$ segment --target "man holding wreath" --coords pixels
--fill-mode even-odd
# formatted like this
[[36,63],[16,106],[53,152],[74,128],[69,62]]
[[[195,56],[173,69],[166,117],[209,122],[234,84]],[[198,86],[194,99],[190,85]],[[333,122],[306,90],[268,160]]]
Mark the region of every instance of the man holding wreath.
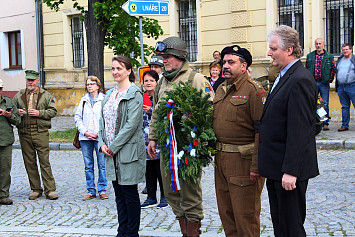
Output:
[[[164,71],[163,76],[159,81],[154,92],[153,101],[154,102],[151,123],[149,130],[149,134],[148,138],[150,141],[147,148],[150,156],[153,157],[157,156],[156,149],[157,140],[156,129],[154,125],[157,121],[157,110],[159,106],[159,102],[164,100],[166,90],[170,92],[174,88],[172,83],[177,84],[180,82],[188,82],[190,86],[203,91],[203,94],[210,94],[210,99],[213,100],[214,94],[213,90],[209,82],[202,74],[194,72],[189,66],[187,59],[187,51],[185,42],[178,37],[168,37],[161,42],[157,42],[155,51],[157,55],[163,57]],[[174,192],[171,187],[170,170],[166,174],[164,159],[161,159],[161,168],[164,191],[168,203],[172,208],[174,213],[179,221],[180,226],[183,236],[199,236],[200,232],[201,220],[203,219],[202,196],[202,191],[200,181],[201,175],[196,183],[192,184],[180,179],[180,190]]]

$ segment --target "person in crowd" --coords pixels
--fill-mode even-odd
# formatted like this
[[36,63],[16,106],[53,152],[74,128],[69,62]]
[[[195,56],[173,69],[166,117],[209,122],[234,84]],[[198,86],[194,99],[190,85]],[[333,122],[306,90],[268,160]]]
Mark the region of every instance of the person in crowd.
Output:
[[[159,77],[159,79],[161,79],[163,75],[163,69],[164,65],[163,62],[163,58],[160,56],[153,56],[151,59],[149,64],[150,70],[153,70],[158,73]],[[148,194],[147,187],[146,185],[145,187],[142,191],[142,194]],[[140,89],[144,90],[144,86]]]
[[323,130],[329,130],[329,95],[330,84],[333,80],[336,72],[336,68],[334,60],[334,56],[328,52],[324,48],[324,40],[321,38],[317,38],[315,41],[316,50],[315,50],[307,55],[306,67],[313,75],[316,82],[319,93],[324,102],[324,106],[327,113],[327,120],[323,122]]
[[21,123],[17,126],[18,130],[20,143],[25,166],[27,172],[30,185],[32,192],[29,196],[30,201],[38,198],[42,195],[43,191],[37,164],[37,155],[40,166],[42,180],[44,188],[44,193],[47,199],[54,200],[58,199],[58,195],[55,193],[56,187],[49,159],[49,130],[51,127],[51,119],[57,115],[57,111],[56,106],[51,94],[38,86],[40,81],[39,72],[32,70],[25,70],[26,85],[26,89],[22,89],[14,96],[13,100],[19,111],[21,118]]
[[355,103],[355,57],[352,53],[353,47],[350,43],[346,43],[342,45],[342,54],[338,60],[336,68],[337,68],[336,79],[336,88],[342,108],[342,124],[338,131],[341,132],[349,130],[350,115],[351,101],[354,109]]
[[218,62],[216,63],[222,62],[221,55],[221,53],[217,50],[213,52],[213,56],[214,62]]
[[12,205],[13,201],[9,197],[9,190],[11,182],[11,178],[10,171],[11,173],[12,153],[12,145],[14,141],[13,125],[17,126],[20,122],[20,116],[18,110],[16,106],[10,98],[3,95],[3,91],[4,83],[0,78],[0,126],[1,130],[0,143],[0,205]]
[[[165,198],[164,193],[160,168],[160,155],[154,157],[150,157],[147,151],[146,172],[146,182],[148,198],[141,204],[141,208],[146,208],[156,206],[159,208],[164,208],[168,206],[168,204]],[[145,91],[143,95],[143,133],[145,140],[145,145],[148,146],[149,140],[148,141],[149,130],[149,126],[151,121],[151,117],[153,109],[153,95],[159,76],[155,71],[152,70],[144,72],[143,77],[143,84]],[[159,182],[160,192],[160,203],[157,205],[157,200],[156,196],[157,188],[157,181]]]
[[263,108],[263,103],[266,98],[266,93],[261,84],[250,77],[247,71],[252,62],[252,57],[250,53],[247,49],[235,45],[226,47],[222,50],[223,70],[226,81],[221,84],[215,93],[213,104],[214,109],[213,114],[213,127],[217,140],[217,153],[215,159],[215,186],[219,213],[226,236],[260,236],[261,193],[264,185],[265,179],[260,177],[258,169],[258,145],[260,120]]
[[[210,99],[213,100],[214,94],[212,87],[205,76],[195,72],[189,67],[189,63],[186,58],[187,54],[186,43],[178,37],[167,37],[162,41],[157,42],[155,53],[163,57],[164,69],[163,77],[158,82],[157,88],[154,92],[153,99],[154,105],[148,139],[149,143],[147,149],[150,157],[157,157],[158,154],[156,150],[157,141],[156,132],[154,125],[158,116],[156,112],[160,102],[165,96],[165,91],[169,91],[173,90],[173,83],[176,84],[181,81],[186,82],[198,90],[202,90],[204,94],[210,93]],[[203,218],[202,193],[200,179],[194,184],[187,183],[181,179],[180,184],[181,190],[173,193],[170,180],[170,171],[164,172],[165,163],[161,159],[162,175],[165,196],[168,203],[172,208],[174,213],[179,221],[181,231],[184,236],[199,236],[200,232],[201,222]]]
[[[210,63],[210,68],[213,63],[217,63],[219,64],[221,69],[222,69],[223,67],[223,62],[221,58],[221,53],[217,50],[213,52],[213,62]],[[220,71],[219,77],[222,77],[223,79],[223,71],[221,70]]]
[[221,67],[219,63],[216,62],[212,62],[214,63],[210,64],[210,75],[212,75],[208,78],[211,85],[212,85],[214,91],[215,93],[217,89],[220,84],[224,82],[225,79],[222,77],[221,76]]
[[99,136],[99,144],[100,150],[105,154],[106,168],[106,178],[112,182],[115,194],[118,216],[118,237],[129,236],[135,237],[138,236],[138,232],[140,224],[140,215],[141,211],[140,202],[138,191],[138,183],[144,181],[146,162],[145,144],[142,130],[143,122],[143,99],[141,90],[134,84],[135,78],[130,59],[124,56],[115,56],[112,60],[112,73],[114,80],[118,83],[115,87],[109,90],[102,102]]
[[274,229],[275,237],[296,237],[307,236],[303,225],[306,217],[306,192],[309,179],[319,175],[318,167],[315,137],[317,101],[317,85],[311,73],[304,67],[299,59],[302,53],[297,31],[288,26],[282,25],[268,33],[269,50],[268,55],[273,59],[273,65],[279,68],[280,72],[266,100],[261,120],[258,160],[260,175],[267,178],[266,184],[269,198],[271,215]]
[[163,62],[163,58],[160,56],[153,56],[151,59],[149,64],[148,64],[150,68],[150,70],[153,70],[157,72],[159,76],[159,79],[162,78],[163,74],[163,69],[164,65]]
[[108,199],[106,192],[107,183],[105,169],[105,160],[103,153],[99,152],[98,142],[99,122],[101,115],[101,101],[103,100],[104,96],[102,92],[102,87],[99,79],[95,76],[89,76],[86,80],[86,85],[85,90],[87,93],[82,97],[74,117],[76,126],[79,132],[79,139],[84,161],[85,167],[86,186],[88,194],[83,199],[84,201],[96,198],[94,166],[95,161],[94,156],[94,149],[96,153],[98,170],[98,179],[97,190],[101,199]]

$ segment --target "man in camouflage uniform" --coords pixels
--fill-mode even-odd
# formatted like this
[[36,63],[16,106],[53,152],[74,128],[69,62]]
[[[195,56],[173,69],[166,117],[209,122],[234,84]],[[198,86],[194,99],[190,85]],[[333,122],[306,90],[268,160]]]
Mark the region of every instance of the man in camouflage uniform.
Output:
[[234,45],[223,49],[222,53],[223,65],[223,72],[226,80],[218,88],[214,99],[213,128],[217,138],[217,152],[215,162],[215,186],[219,213],[226,236],[260,236],[260,228],[261,194],[264,183],[264,179],[258,174],[258,147],[260,119],[262,114],[263,104],[266,99],[266,93],[260,83],[254,80],[248,75],[247,70],[252,62],[252,57],[250,53],[247,49]]
[[[148,139],[150,140],[147,148],[150,156],[153,157],[157,156],[156,149],[156,145],[157,139],[154,125],[157,119],[157,115],[156,111],[159,105],[159,103],[165,95],[165,91],[169,91],[173,89],[173,85],[171,83],[187,82],[192,86],[199,90],[202,90],[204,94],[210,93],[212,101],[214,96],[213,90],[207,79],[202,74],[194,72],[189,66],[189,62],[186,60],[187,54],[186,43],[178,37],[169,37],[161,42],[158,42],[156,48],[156,54],[163,57],[164,69],[163,77],[159,81],[154,92],[154,98],[153,96],[154,105]],[[199,236],[200,232],[201,221],[203,218],[202,193],[200,181],[201,177],[199,177],[197,184],[190,184],[180,179],[180,184],[181,190],[174,192],[172,190],[170,178],[170,170],[165,174],[164,161],[165,160],[161,159],[161,168],[164,191],[167,200],[180,224],[180,226],[183,236]]]

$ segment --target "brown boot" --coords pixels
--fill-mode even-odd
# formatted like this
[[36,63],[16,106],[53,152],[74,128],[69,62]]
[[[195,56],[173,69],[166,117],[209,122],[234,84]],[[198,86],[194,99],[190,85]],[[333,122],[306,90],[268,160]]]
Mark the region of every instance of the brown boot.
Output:
[[183,218],[184,219],[179,219],[180,228],[183,235],[183,237],[187,237],[187,219]]
[[196,237],[200,236],[201,232],[200,228],[201,226],[201,222],[193,222],[187,221],[187,236],[190,237]]

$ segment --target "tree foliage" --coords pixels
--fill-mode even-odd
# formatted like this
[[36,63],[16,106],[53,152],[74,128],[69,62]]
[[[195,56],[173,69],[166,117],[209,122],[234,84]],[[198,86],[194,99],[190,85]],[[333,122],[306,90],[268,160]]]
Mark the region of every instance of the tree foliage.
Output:
[[[133,17],[127,14],[121,7],[127,0],[98,0],[93,3],[94,12],[93,13],[105,34],[104,45],[112,49],[116,55],[124,55],[132,59],[132,63],[136,66],[140,66],[140,62],[138,60],[140,57],[140,43],[139,20],[137,17]],[[143,29],[143,33],[149,38],[157,39],[159,35],[163,34],[163,30],[159,25],[157,20],[149,18],[143,17],[142,23]],[[43,0],[50,8],[58,11],[62,3],[69,0]],[[73,4],[73,7],[82,12],[84,17],[87,12],[84,7],[79,4],[79,0],[72,0]],[[144,50],[145,56],[149,56],[154,52],[154,48],[144,43]],[[88,45],[88,47],[95,47],[95,45]],[[145,62],[149,62],[148,61],[145,57]]]

